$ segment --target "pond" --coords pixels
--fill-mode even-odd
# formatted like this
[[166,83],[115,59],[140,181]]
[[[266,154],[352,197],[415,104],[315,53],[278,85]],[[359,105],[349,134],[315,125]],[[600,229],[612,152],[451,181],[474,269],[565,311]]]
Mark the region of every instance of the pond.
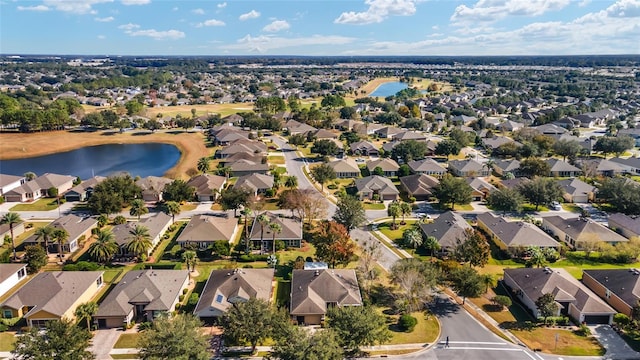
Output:
[[120,172],[127,172],[134,176],[161,176],[178,162],[181,154],[178,148],[174,145],[158,143],[145,143],[141,144],[110,144],[86,147],[66,152],[28,158],[0,161],[0,174],[22,175],[30,171],[40,175],[48,172],[69,175],[78,176],[82,179],[86,179],[96,175],[107,176]]
[[408,88],[408,84],[403,82],[387,82],[378,86],[369,96],[374,97],[385,97],[393,95],[402,90]]

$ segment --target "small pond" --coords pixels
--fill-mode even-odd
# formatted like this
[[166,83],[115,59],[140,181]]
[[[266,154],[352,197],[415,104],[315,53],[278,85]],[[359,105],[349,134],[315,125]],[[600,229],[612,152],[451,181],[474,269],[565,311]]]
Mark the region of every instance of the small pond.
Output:
[[374,97],[385,97],[394,95],[398,92],[407,88],[408,88],[408,84],[403,82],[387,82],[378,86],[369,96]]

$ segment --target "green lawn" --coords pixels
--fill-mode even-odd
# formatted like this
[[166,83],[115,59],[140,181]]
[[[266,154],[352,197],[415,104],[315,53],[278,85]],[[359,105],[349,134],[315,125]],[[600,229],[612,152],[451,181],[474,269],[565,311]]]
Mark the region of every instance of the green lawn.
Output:
[[268,156],[267,160],[270,165],[283,165],[285,164],[285,160],[284,156]]
[[[605,350],[594,337],[582,337],[569,330],[553,328],[536,327],[531,330],[518,330],[512,329],[511,332],[526,344],[530,349],[538,349],[545,353],[570,356],[599,356],[604,355]],[[558,338],[557,345],[555,339],[557,335]]]
[[[418,320],[417,324],[412,332],[406,332],[400,329],[398,325],[398,320],[401,315],[384,315],[387,320],[387,324],[392,336],[391,340],[387,343],[392,345],[399,344],[428,343],[432,343],[437,340],[439,333],[439,323],[436,317],[432,314],[421,312],[415,312],[410,314]],[[381,314],[384,309],[378,309]]]
[[125,334],[121,334],[114,346],[113,348],[115,349],[126,348],[135,348],[137,347],[137,343],[140,336],[140,334],[138,333],[123,333]]
[[12,332],[4,332],[0,333],[0,351],[8,351],[6,352],[13,350],[15,339],[16,341],[15,334]]
[[363,208],[366,210],[382,210],[386,209],[386,208],[384,203],[363,203]]
[[289,303],[291,290],[291,281],[284,280],[278,279],[276,285],[276,289],[274,293],[274,298],[275,302],[274,303],[278,306],[284,306]]
[[28,203],[24,203],[18,204],[9,209],[11,211],[48,211],[56,209],[58,207],[58,203],[56,199],[47,198],[43,198],[34,202]]
[[378,225],[378,230],[387,237],[393,241],[397,241],[402,239],[404,231],[410,228],[416,224],[418,220],[406,220],[406,225],[400,225],[401,217],[396,220],[397,229],[393,230],[390,228],[392,223],[391,221],[379,224]]
[[562,208],[566,211],[569,211],[575,213],[580,213],[582,212],[582,208],[572,203],[563,203],[561,204]]
[[525,212],[545,212],[549,211],[549,208],[543,205],[540,205],[536,211],[536,209],[535,205],[528,203],[526,203],[522,205],[522,211]]

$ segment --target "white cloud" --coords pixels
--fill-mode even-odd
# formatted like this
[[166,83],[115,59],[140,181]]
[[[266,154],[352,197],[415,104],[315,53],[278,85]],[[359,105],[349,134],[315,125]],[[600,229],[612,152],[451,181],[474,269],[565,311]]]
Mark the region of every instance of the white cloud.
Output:
[[591,0],[583,0],[577,5],[580,7],[584,7],[590,4],[591,2]]
[[225,23],[225,22],[215,19],[210,19],[200,23],[196,24],[196,27],[214,27],[212,26],[218,27],[227,25]]
[[437,25],[435,25],[431,27],[432,29],[433,30],[437,30],[435,31],[439,30],[439,26]]
[[289,38],[279,37],[271,35],[263,35],[256,37],[248,35],[238,40],[236,44],[224,45],[220,47],[223,50],[231,50],[236,51],[241,50],[262,53],[277,49],[325,45],[344,45],[356,41],[356,39],[342,36],[320,35],[315,35],[307,37]]
[[224,8],[228,5],[226,4],[228,3],[225,2],[217,4],[217,8],[220,9]]
[[199,8],[195,9],[194,10],[193,8],[192,13],[199,15],[204,15],[205,13],[205,11],[203,9]]
[[461,5],[457,6],[453,14],[450,19],[453,23],[460,25],[465,25],[474,24],[480,22],[494,22],[502,19],[508,16],[539,16],[547,12],[561,9],[569,5],[570,0],[529,0],[525,1],[521,0],[479,0],[471,7]]
[[51,9],[47,6],[43,5],[38,5],[34,6],[17,6],[17,10],[22,11],[32,11],[41,12],[48,11]]
[[260,17],[261,14],[255,10],[251,10],[250,12],[243,14],[242,13],[239,17],[239,20],[243,21]]
[[151,0],[121,0],[122,4],[127,6],[134,5],[145,5],[151,3]]
[[104,35],[98,35],[97,38],[101,40],[106,39],[106,36]]
[[268,32],[278,32],[284,30],[290,29],[290,25],[287,21],[283,20],[275,20],[263,28],[263,31]]
[[126,30],[125,31],[125,32],[129,32],[135,29],[141,28],[140,27],[140,25],[131,23],[126,24],[120,25],[119,24],[118,29]]
[[95,18],[94,20],[98,22],[110,22],[114,20],[114,17],[110,16],[109,17],[99,18]]
[[181,31],[176,30],[158,31],[154,29],[150,29],[146,30],[138,30],[126,32],[131,36],[137,37],[138,36],[144,36],[152,38],[156,40],[173,40],[180,39],[185,37],[185,33]]
[[607,10],[608,15],[614,17],[636,17],[640,16],[640,0],[621,0],[610,6]]
[[91,7],[96,4],[105,3],[109,3],[114,1],[112,0],[44,0],[43,2],[46,7],[52,8],[59,11],[72,13],[75,14],[95,14],[98,12]]
[[355,12],[351,11],[342,13],[339,17],[334,20],[334,23],[343,24],[350,24],[361,25],[375,23],[380,23],[390,16],[410,16],[416,13],[416,2],[419,0],[365,0],[365,4],[370,7],[364,12]]

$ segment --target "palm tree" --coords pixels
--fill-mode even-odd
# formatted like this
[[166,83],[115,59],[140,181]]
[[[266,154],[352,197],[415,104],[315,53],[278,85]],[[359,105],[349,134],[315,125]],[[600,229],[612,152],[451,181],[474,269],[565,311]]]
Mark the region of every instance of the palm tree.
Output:
[[298,184],[298,180],[296,176],[288,176],[285,181],[285,186],[290,189],[292,189],[297,188]]
[[544,253],[541,248],[537,247],[531,247],[527,250],[530,252],[530,260],[531,264],[539,268],[545,265],[546,263],[546,257]]
[[98,224],[98,228],[102,228],[103,227],[109,222],[109,218],[107,214],[100,214],[97,219]]
[[209,163],[209,159],[205,157],[203,157],[199,159],[197,163],[197,168],[199,172],[205,173],[209,171],[210,167]]
[[22,221],[19,214],[15,212],[9,212],[3,216],[0,222],[0,223],[9,225],[11,238],[11,244],[13,255],[13,260],[16,260],[17,258],[14,239],[14,226]]
[[403,232],[403,238],[404,244],[408,246],[413,249],[416,249],[422,245],[423,241],[422,235],[420,231],[416,228],[413,227],[408,229]]
[[145,204],[143,200],[139,199],[136,199],[131,202],[130,216],[137,216],[138,220],[140,220],[141,215],[147,214],[149,211]]
[[175,216],[180,214],[181,211],[180,204],[174,201],[168,201],[164,204],[163,208],[166,213],[172,216],[172,223],[175,223]]
[[25,177],[26,181],[31,181],[35,179],[36,178],[36,174],[33,172],[27,172],[22,175]]
[[250,241],[249,236],[248,219],[252,214],[252,210],[248,207],[244,207],[240,214],[244,216],[245,240],[245,251],[248,255],[249,251],[249,247]]
[[191,272],[195,270],[195,266],[197,262],[197,255],[195,251],[191,250],[186,250],[182,255],[182,260],[186,263],[187,267],[187,270]]
[[95,242],[89,247],[88,252],[91,257],[97,261],[104,264],[110,260],[118,251],[118,246],[114,239],[113,233],[109,230],[102,230],[97,233],[97,238]]
[[282,231],[282,227],[280,224],[276,223],[271,223],[270,222],[269,227],[272,232],[273,238],[272,236],[273,248],[273,252],[275,255],[276,249],[275,241],[276,235]]
[[153,245],[151,239],[148,228],[144,226],[140,225],[136,225],[130,232],[129,242],[127,245],[127,250],[132,253],[138,258],[144,254],[146,255],[149,250]]
[[53,239],[57,242],[58,248],[58,255],[60,259],[60,261],[62,261],[63,255],[63,251],[62,246],[68,241],[69,235],[67,231],[63,229],[56,229],[53,235]]
[[483,164],[483,168],[486,168],[490,176],[492,174],[493,168],[496,164],[494,160],[493,159],[489,159]]
[[56,229],[53,227],[49,225],[46,226],[38,228],[35,232],[36,238],[37,240],[42,239],[44,243],[44,248],[48,256],[48,250],[49,242],[53,237],[54,233]]
[[427,236],[427,237],[423,244],[425,248],[431,251],[431,256],[433,259],[435,251],[440,250],[441,246],[438,241],[434,236]]
[[92,316],[96,313],[98,309],[98,305],[93,301],[81,304],[76,308],[75,312],[75,316],[80,320],[84,319],[86,320],[87,330],[91,331],[90,323]]
[[402,225],[406,224],[405,220],[405,216],[410,215],[412,211],[412,209],[411,204],[410,204],[406,202],[401,202],[400,205],[400,210],[402,217],[401,225],[402,223]]
[[388,206],[387,211],[389,217],[390,215],[393,219],[391,229],[396,229],[397,227],[396,223],[396,219],[401,213],[400,204],[396,201],[392,201]]
[[262,246],[264,238],[264,231],[265,225],[266,227],[269,222],[269,217],[265,214],[263,213],[258,216],[256,220],[258,221],[261,227],[260,226],[260,230],[261,246]]

